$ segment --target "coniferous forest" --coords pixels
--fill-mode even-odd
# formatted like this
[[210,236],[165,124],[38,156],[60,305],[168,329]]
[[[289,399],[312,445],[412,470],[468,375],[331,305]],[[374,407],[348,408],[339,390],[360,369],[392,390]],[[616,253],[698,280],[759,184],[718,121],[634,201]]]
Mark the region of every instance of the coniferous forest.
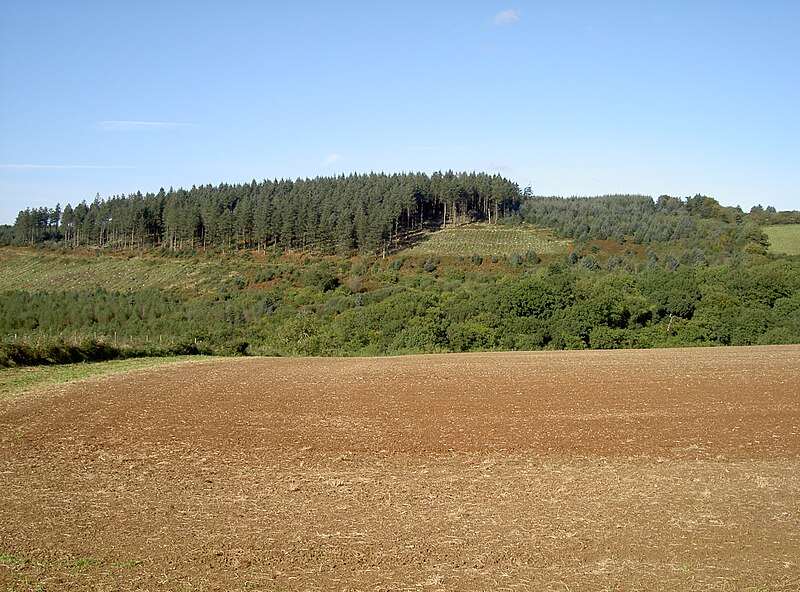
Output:
[[[20,212],[14,226],[2,229],[0,256],[0,365],[70,362],[128,356],[203,353],[234,355],[379,355],[430,352],[537,349],[621,348],[800,343],[800,261],[797,255],[774,253],[764,230],[770,226],[800,224],[800,213],[759,206],[746,213],[701,195],[686,198],[625,195],[584,198],[537,197],[499,175],[445,172],[432,174],[369,174],[298,180],[278,180],[133,194]],[[487,238],[509,236],[529,240],[500,247]]]
[[235,248],[257,250],[277,247],[328,254],[384,251],[395,246],[404,235],[429,223],[454,224],[480,220],[494,221],[519,207],[519,188],[499,175],[473,174],[448,173],[391,175],[376,174],[295,180],[253,181],[249,184],[209,186],[114,197],[55,208],[28,209],[20,213],[13,229],[16,242],[33,244],[57,240],[72,247],[91,246],[136,249],[164,246],[170,250]]

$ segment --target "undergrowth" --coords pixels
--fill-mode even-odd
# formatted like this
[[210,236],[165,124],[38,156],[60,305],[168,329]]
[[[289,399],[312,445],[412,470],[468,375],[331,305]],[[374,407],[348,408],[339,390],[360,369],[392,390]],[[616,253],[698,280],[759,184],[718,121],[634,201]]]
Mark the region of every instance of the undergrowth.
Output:
[[120,359],[150,357],[165,357],[210,354],[203,346],[190,342],[182,342],[164,347],[159,346],[145,347],[120,345],[101,339],[89,338],[81,340],[65,340],[56,338],[51,340],[39,340],[35,342],[17,341],[19,340],[0,342],[0,368],[23,366],[41,366],[106,361]]

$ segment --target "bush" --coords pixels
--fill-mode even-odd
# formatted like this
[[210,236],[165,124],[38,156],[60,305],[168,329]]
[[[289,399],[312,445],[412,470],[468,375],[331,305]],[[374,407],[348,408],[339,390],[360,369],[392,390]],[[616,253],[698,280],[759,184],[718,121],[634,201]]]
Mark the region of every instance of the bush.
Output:
[[534,265],[540,263],[541,259],[537,253],[533,250],[528,250],[526,253],[526,261],[530,264]]
[[468,321],[449,325],[446,331],[450,349],[457,352],[463,352],[485,350],[493,346],[495,341],[493,333],[490,329],[473,322]]
[[423,269],[429,272],[433,272],[437,269],[438,265],[438,261],[432,257],[429,257],[422,265]]
[[127,357],[126,353],[115,345],[95,339],[90,339],[79,342],[66,342],[61,339],[44,343],[32,344],[21,342],[3,343],[0,347],[0,367],[67,364],[71,363],[105,361],[118,358]]
[[308,270],[303,276],[303,285],[316,288],[319,292],[326,292],[335,289],[339,284],[339,278],[328,270],[317,267]]

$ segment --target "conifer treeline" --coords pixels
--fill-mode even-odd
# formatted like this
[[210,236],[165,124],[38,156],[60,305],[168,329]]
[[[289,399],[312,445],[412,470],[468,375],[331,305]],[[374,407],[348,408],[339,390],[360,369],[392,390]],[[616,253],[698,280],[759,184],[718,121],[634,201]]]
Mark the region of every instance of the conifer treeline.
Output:
[[520,192],[516,184],[500,176],[483,173],[448,173],[368,174],[293,180],[254,181],[248,184],[206,186],[113,197],[104,200],[98,195],[92,203],[81,202],[75,206],[27,209],[19,213],[13,230],[16,242],[32,244],[49,241],[60,241],[73,246],[109,246],[120,248],[166,247],[172,250],[207,248],[228,248],[263,249],[273,246],[311,250],[323,253],[374,252],[388,249],[409,233],[427,224],[445,225],[476,220],[493,222],[519,206]]
[[745,214],[740,208],[724,207],[711,197],[700,195],[683,199],[663,195],[654,201],[651,197],[638,195],[613,195],[590,198],[533,197],[523,200],[518,215],[525,221],[537,226],[553,228],[558,236],[580,241],[614,239],[620,242],[628,240],[641,244],[663,243],[678,244],[684,242],[685,246],[706,247],[713,243],[715,247],[732,253],[752,243],[766,247],[767,240],[759,225],[763,221],[754,214]]

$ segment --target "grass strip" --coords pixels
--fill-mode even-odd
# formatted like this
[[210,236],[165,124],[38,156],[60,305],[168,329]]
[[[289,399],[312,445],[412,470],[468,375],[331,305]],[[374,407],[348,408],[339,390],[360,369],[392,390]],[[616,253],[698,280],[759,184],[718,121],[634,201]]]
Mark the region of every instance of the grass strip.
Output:
[[178,356],[174,357],[158,357],[125,359],[103,362],[83,363],[49,366],[16,367],[0,369],[0,400],[42,387],[62,383],[127,371],[135,370],[168,364],[210,358],[194,356]]

